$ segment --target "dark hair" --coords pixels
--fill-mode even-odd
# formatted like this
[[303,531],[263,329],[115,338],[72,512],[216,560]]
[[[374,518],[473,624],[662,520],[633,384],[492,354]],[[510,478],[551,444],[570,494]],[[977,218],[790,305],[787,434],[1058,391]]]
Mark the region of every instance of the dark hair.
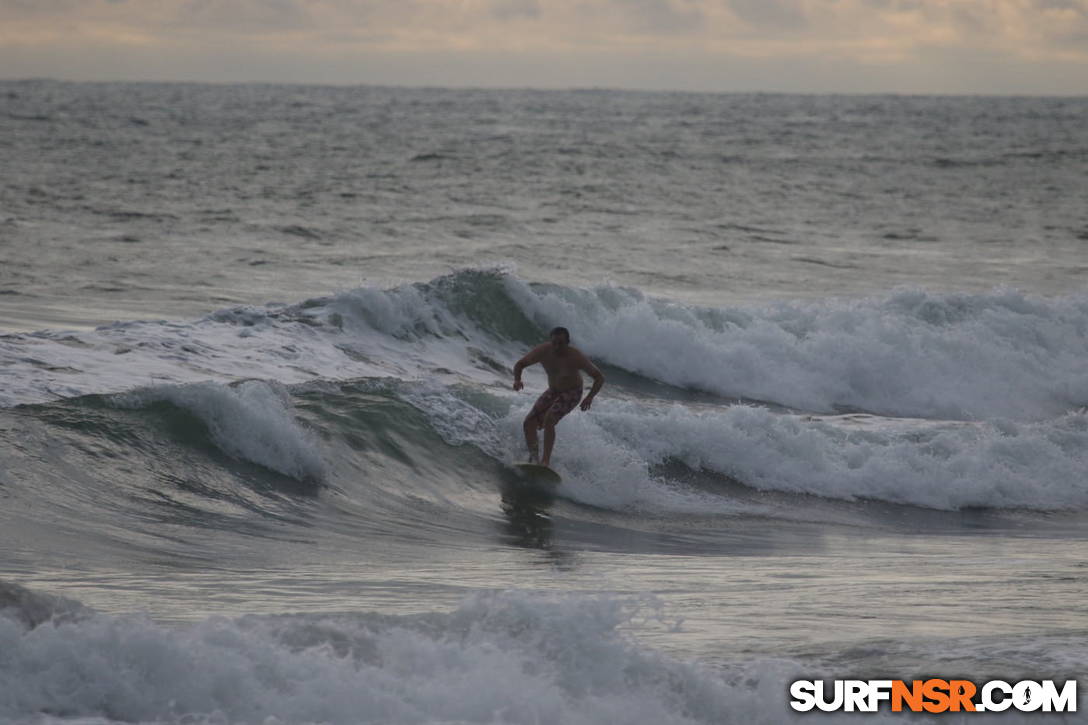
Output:
[[570,334],[566,327],[558,326],[553,328],[549,334],[549,337],[559,334],[565,335],[564,336],[568,345],[570,342]]

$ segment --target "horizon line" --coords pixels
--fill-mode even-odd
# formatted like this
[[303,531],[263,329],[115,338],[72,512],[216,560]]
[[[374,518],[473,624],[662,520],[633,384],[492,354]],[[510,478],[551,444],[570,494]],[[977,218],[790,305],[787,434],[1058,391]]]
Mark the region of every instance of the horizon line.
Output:
[[46,83],[96,85],[118,84],[139,85],[249,86],[315,87],[338,88],[365,88],[407,90],[482,91],[511,91],[548,93],[581,92],[699,95],[827,96],[868,97],[905,97],[1024,99],[1088,99],[1088,93],[1012,93],[990,92],[850,91],[717,90],[608,86],[550,86],[401,84],[364,82],[237,80],[222,81],[218,80],[140,79],[127,78],[111,79],[74,79],[44,76],[14,77],[0,77],[0,83]]

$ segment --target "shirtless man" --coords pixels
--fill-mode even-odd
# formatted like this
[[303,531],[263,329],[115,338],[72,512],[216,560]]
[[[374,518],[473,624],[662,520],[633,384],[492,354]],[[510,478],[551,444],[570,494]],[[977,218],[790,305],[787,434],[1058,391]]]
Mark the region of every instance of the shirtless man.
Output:
[[[538,454],[537,428],[544,428],[544,444],[543,455],[538,462],[549,467],[551,453],[554,445],[556,424],[581,401],[580,410],[588,412],[594,398],[604,384],[604,376],[583,353],[570,345],[570,335],[565,327],[555,327],[550,334],[550,341],[537,346],[515,364],[513,390],[518,391],[524,387],[521,379],[522,369],[540,362],[548,375],[549,388],[539,397],[531,411],[525,419],[523,426],[531,463],[537,462]],[[584,371],[595,380],[590,391],[582,400],[583,381],[580,371]]]

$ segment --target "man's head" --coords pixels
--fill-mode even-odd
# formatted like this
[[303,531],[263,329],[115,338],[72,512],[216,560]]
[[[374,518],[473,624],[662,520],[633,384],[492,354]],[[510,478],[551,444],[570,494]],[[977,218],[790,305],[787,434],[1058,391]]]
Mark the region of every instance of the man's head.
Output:
[[553,349],[561,350],[570,344],[570,335],[568,330],[564,327],[556,327],[550,331],[550,338]]

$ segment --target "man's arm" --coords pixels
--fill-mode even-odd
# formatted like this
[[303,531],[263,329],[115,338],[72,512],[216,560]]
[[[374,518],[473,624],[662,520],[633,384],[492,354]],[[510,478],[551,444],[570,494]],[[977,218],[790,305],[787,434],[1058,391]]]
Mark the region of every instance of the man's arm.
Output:
[[549,345],[545,343],[534,348],[515,364],[514,369],[514,378],[513,389],[516,391],[522,390],[523,386],[521,379],[521,375],[524,368],[537,363],[541,360],[544,352]]
[[589,393],[585,397],[581,403],[580,408],[583,411],[588,411],[594,398],[603,386],[605,379],[600,370],[583,354],[579,353],[581,355],[580,368],[593,378],[594,382]]

